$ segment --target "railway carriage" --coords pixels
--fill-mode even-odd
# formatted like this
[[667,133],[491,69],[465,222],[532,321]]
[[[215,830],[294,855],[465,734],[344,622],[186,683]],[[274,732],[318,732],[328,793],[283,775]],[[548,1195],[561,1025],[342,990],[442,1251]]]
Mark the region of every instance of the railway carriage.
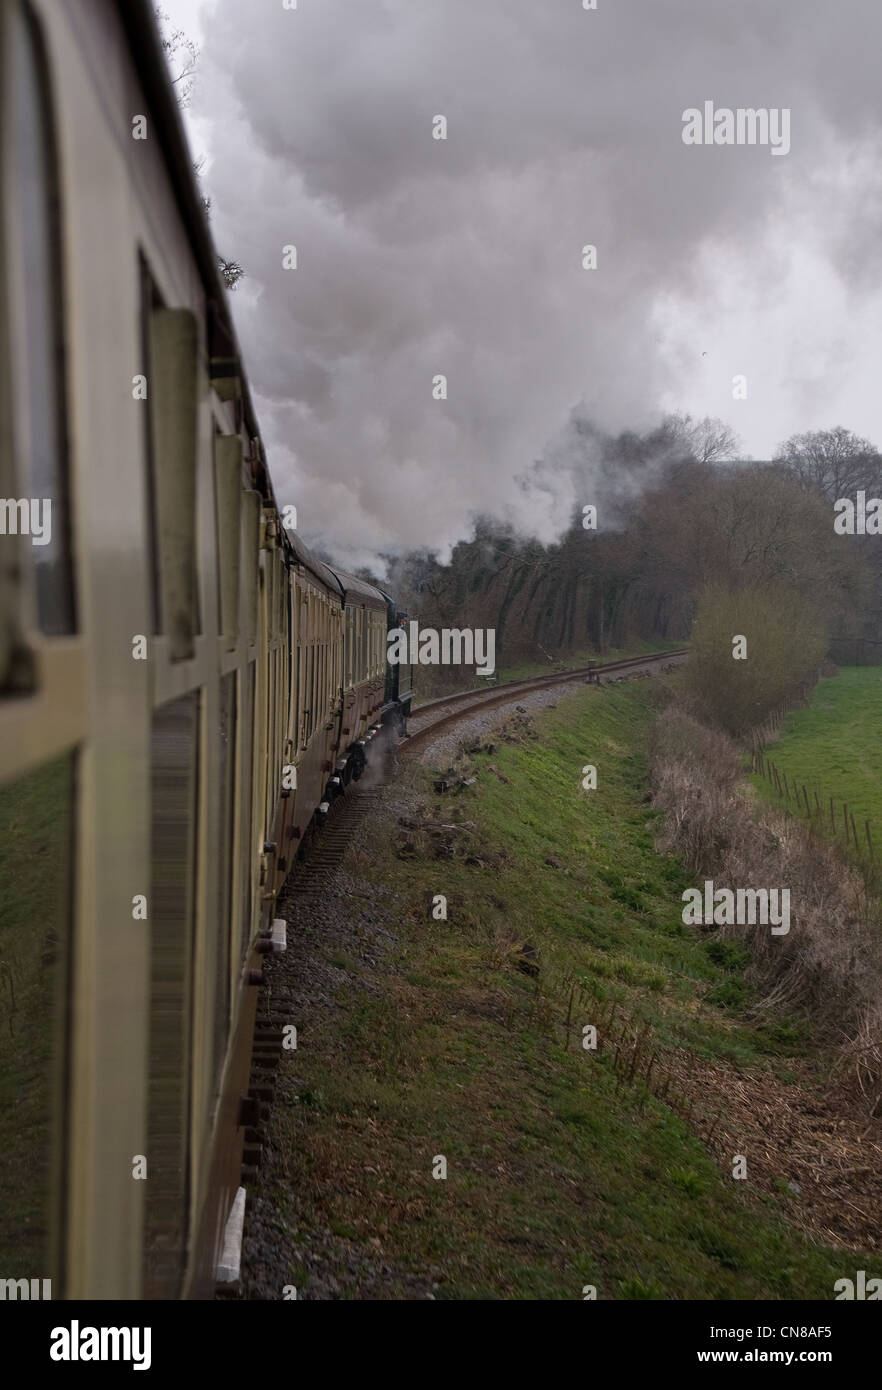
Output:
[[385,666],[385,633],[395,606],[379,589],[323,565],[282,525],[235,336],[149,4],[139,0],[5,0],[0,6],[0,432],[0,1033],[0,1292],[9,1280],[51,1279],[53,1298],[209,1297],[240,1172],[256,994],[281,886],[307,833],[334,794],[360,771],[377,728],[400,729],[409,706],[409,673]]
[[342,753],[338,770],[345,781],[349,775],[360,776],[366,761],[366,746],[372,730],[382,727],[385,695],[387,600],[379,590],[342,571],[335,571],[343,598],[346,628],[344,642],[345,664],[343,688],[344,693],[340,742]]

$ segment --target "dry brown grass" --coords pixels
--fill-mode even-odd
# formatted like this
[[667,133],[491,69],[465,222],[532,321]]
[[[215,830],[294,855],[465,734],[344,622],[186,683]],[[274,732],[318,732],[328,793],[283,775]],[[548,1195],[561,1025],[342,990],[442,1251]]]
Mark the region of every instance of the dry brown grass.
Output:
[[664,817],[658,848],[681,856],[687,869],[698,878],[712,878],[718,888],[790,888],[790,934],[774,937],[768,925],[735,925],[710,928],[721,936],[738,937],[751,947],[753,959],[750,974],[762,997],[755,1010],[769,1016],[797,1013],[810,1019],[820,1039],[835,1048],[837,1068],[859,1086],[873,1115],[882,1112],[882,924],[879,901],[870,896],[860,874],[805,826],[773,808],[757,805],[744,778],[738,746],[730,738],[705,726],[675,706],[659,717],[654,728],[650,759],[652,794]]

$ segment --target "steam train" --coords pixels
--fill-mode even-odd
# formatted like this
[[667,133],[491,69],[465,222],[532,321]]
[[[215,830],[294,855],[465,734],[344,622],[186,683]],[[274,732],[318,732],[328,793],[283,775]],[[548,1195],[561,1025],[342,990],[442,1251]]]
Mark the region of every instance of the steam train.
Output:
[[240,1174],[254,1015],[264,952],[284,943],[275,901],[302,844],[333,798],[361,773],[374,740],[402,730],[411,699],[409,668],[386,663],[386,631],[404,619],[386,593],[315,558],[280,513],[151,7],[139,0],[4,0],[0,7],[0,603],[0,1296],[23,1297],[49,1279],[53,1298],[124,1299],[211,1297]]

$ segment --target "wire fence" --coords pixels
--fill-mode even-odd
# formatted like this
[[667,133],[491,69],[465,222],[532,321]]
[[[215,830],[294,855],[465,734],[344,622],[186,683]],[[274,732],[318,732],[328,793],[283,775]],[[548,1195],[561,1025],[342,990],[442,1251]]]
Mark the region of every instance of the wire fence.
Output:
[[882,887],[882,867],[877,850],[877,842],[870,819],[856,817],[847,803],[823,792],[819,786],[809,787],[781,768],[770,758],[765,747],[755,743],[752,756],[753,772],[765,778],[790,809],[794,809],[802,817],[807,817],[811,828],[826,839],[832,839],[857,860],[869,885],[877,892]]

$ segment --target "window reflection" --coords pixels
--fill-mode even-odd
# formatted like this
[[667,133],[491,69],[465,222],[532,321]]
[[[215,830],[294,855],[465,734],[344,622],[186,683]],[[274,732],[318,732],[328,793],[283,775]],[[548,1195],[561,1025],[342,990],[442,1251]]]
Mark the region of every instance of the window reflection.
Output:
[[6,190],[11,258],[9,281],[14,308],[12,354],[15,381],[14,426],[17,497],[29,499],[28,536],[23,543],[24,559],[33,576],[36,626],[48,636],[74,632],[75,610],[71,567],[61,319],[62,300],[57,171],[45,61],[37,26],[26,7],[16,6],[10,15],[9,80],[4,85],[12,98],[7,112],[11,123],[10,160],[11,186]]

